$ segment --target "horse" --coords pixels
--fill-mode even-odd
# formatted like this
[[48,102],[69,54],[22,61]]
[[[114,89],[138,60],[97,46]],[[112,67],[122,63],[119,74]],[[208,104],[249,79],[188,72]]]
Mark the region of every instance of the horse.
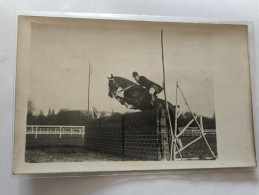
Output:
[[[149,97],[150,99],[150,97],[147,89],[125,78],[117,76],[113,76],[111,73],[111,77],[107,77],[109,80],[109,91],[108,95],[109,97],[117,99],[120,103],[130,109],[138,109],[142,111],[146,110],[157,109],[166,109],[166,101],[162,99],[158,98],[155,99],[154,104],[151,104]],[[171,120],[173,122],[175,110],[175,106],[169,102],[167,102]],[[118,95],[123,92],[123,97]],[[121,90],[118,89],[121,88]]]

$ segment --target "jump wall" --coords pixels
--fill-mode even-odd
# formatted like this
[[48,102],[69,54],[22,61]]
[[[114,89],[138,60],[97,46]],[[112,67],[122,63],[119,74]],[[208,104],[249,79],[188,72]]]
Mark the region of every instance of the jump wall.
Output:
[[148,160],[160,160],[169,158],[169,147],[168,132],[164,115],[164,111],[153,110],[139,112],[126,114],[117,116],[105,117],[89,121],[85,129],[85,147],[104,152],[113,153],[121,155],[125,155],[131,157],[135,159]]

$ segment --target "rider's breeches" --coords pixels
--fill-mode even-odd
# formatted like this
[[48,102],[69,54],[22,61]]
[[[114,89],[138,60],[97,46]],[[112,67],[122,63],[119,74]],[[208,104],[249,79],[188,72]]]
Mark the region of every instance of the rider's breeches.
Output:
[[149,94],[155,95],[153,94],[156,92],[154,88],[151,87],[149,90]]

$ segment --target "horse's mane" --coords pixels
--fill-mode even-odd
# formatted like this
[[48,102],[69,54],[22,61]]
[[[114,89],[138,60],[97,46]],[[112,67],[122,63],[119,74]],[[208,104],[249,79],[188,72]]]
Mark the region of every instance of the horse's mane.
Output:
[[123,77],[117,76],[115,76],[113,77],[118,84],[121,84],[119,85],[123,88],[131,86],[136,86],[137,84]]

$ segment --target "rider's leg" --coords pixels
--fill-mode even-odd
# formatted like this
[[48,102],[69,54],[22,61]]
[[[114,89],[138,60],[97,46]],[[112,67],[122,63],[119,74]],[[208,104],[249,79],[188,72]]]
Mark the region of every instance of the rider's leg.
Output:
[[154,105],[155,97],[155,92],[156,92],[154,88],[151,87],[149,90],[150,99],[150,103],[153,105]]

